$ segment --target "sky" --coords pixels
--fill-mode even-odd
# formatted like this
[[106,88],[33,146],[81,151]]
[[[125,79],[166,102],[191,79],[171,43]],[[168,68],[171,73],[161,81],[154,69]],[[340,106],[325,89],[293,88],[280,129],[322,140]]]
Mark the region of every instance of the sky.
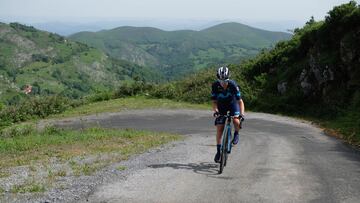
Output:
[[349,0],[0,0],[0,20],[12,21],[39,22],[47,22],[51,21],[64,22],[78,22],[112,20],[137,19],[178,20],[202,20],[239,21],[257,23],[265,23],[290,22],[304,23],[314,16],[315,20],[322,20],[325,16],[334,6],[349,2]]

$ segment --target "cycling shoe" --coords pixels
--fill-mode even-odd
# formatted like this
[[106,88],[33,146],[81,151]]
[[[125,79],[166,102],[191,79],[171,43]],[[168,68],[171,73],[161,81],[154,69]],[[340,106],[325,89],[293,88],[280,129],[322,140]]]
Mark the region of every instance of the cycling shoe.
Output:
[[234,145],[238,144],[239,140],[239,135],[237,134],[235,134],[233,139],[232,142]]
[[220,163],[220,152],[217,152],[214,158],[215,163]]

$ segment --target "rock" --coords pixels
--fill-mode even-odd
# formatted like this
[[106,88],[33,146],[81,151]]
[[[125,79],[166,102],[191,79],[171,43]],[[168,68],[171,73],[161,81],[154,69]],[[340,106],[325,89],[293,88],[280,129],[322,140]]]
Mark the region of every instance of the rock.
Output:
[[333,81],[334,79],[334,73],[326,64],[326,66],[323,72],[323,76],[324,82]]
[[286,93],[287,87],[287,82],[280,82],[282,83],[278,83],[277,88],[279,93],[283,95],[284,94]]
[[300,75],[299,80],[300,82],[305,80],[305,79],[307,75],[307,70],[305,69],[303,69]]
[[313,86],[309,83],[305,81],[302,81],[300,85],[301,85],[304,95],[309,95],[311,92],[313,88]]

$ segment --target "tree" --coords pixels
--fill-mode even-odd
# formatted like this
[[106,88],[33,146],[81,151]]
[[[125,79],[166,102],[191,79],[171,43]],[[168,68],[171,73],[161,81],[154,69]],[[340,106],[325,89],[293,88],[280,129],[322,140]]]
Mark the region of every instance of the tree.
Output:
[[315,23],[314,17],[312,15],[310,19],[310,20],[306,22],[307,25],[311,25]]
[[357,9],[358,9],[357,4],[356,2],[352,0],[349,3],[334,7],[335,8],[327,13],[330,15],[326,16],[325,21],[326,22],[330,24],[334,24],[341,23],[344,17],[350,14]]

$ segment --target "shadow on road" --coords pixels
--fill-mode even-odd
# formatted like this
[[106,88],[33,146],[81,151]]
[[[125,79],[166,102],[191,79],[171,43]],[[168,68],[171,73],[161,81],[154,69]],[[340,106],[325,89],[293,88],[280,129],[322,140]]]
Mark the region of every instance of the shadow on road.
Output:
[[218,171],[219,165],[214,163],[203,162],[201,163],[190,163],[188,164],[174,163],[158,164],[150,165],[147,167],[154,168],[167,168],[167,167],[175,169],[180,169],[191,170],[195,172],[195,173],[207,175],[217,175],[218,173]]

